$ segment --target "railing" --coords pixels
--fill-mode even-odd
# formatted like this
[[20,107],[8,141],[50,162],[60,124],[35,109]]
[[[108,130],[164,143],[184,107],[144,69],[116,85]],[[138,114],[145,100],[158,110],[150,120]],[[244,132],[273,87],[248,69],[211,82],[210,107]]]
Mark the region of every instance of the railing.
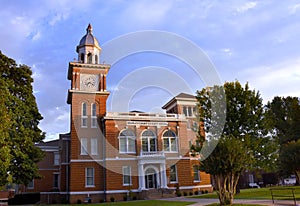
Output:
[[106,116],[109,117],[126,117],[130,118],[134,117],[143,118],[183,118],[186,117],[182,114],[169,114],[151,113],[147,113],[129,112],[107,112]]
[[294,205],[296,206],[297,205],[296,202],[295,193],[294,188],[272,188],[270,189],[271,193],[272,199],[273,204],[275,204],[275,200],[292,200],[294,201]]
[[161,157],[164,157],[164,152],[162,151],[152,151],[148,152],[142,151],[140,152],[140,156],[147,157],[159,157],[157,156]]

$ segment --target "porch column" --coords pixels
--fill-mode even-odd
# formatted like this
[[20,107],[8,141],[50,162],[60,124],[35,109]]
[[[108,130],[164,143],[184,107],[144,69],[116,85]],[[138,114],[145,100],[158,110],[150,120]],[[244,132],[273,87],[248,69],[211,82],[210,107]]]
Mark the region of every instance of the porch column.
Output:
[[161,173],[160,171],[161,177],[161,188],[168,188],[167,185],[167,181],[166,170],[165,163],[161,164],[160,165],[160,169]]
[[138,164],[138,168],[139,180],[139,189],[140,191],[145,189],[145,176],[144,171],[143,164]]

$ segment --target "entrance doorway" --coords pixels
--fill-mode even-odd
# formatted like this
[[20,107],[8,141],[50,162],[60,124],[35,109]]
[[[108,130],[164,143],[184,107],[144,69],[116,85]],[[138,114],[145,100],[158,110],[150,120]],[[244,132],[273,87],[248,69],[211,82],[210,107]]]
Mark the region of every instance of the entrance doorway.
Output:
[[145,185],[147,189],[152,189],[157,188],[157,176],[156,171],[152,168],[148,168],[145,172]]

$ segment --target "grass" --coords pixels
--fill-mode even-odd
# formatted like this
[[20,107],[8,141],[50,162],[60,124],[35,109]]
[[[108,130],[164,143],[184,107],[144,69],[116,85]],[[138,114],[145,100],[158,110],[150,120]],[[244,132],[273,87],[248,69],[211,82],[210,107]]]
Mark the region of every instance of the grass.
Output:
[[[235,195],[234,199],[258,199],[256,200],[263,199],[272,199],[271,193],[270,189],[276,189],[272,193],[278,196],[274,199],[276,199],[280,200],[289,199],[293,199],[290,197],[284,197],[284,196],[288,196],[292,195],[291,190],[287,189],[289,188],[293,188],[295,194],[296,200],[300,200],[300,186],[293,186],[289,187],[279,186],[281,187],[262,188],[242,189],[239,194]],[[218,198],[216,193],[211,193],[209,194],[204,194],[199,196],[195,196],[192,198]],[[283,196],[282,197],[279,197],[279,196]]]
[[[171,201],[155,200],[143,200],[139,201],[132,201],[118,202],[106,203],[88,204],[88,206],[151,206],[155,205],[164,206],[184,206],[189,205],[194,203],[196,202],[175,202]],[[72,205],[72,204],[64,205],[63,205],[56,204],[52,206],[68,206]],[[73,204],[74,205],[79,205],[77,204]],[[47,206],[49,206],[48,204]]]
[[[231,204],[234,206],[263,206],[260,204]],[[220,204],[218,203],[214,203],[206,205],[207,206],[220,206]]]

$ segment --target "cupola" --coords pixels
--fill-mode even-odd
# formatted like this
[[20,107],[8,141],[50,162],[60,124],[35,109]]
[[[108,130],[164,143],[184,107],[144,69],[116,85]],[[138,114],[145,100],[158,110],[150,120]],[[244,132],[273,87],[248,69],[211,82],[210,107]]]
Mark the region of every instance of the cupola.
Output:
[[78,54],[78,62],[89,64],[99,64],[99,58],[101,51],[98,41],[94,36],[92,33],[92,28],[91,24],[89,24],[86,30],[86,35],[83,36],[80,41],[78,47],[77,45],[76,51]]

